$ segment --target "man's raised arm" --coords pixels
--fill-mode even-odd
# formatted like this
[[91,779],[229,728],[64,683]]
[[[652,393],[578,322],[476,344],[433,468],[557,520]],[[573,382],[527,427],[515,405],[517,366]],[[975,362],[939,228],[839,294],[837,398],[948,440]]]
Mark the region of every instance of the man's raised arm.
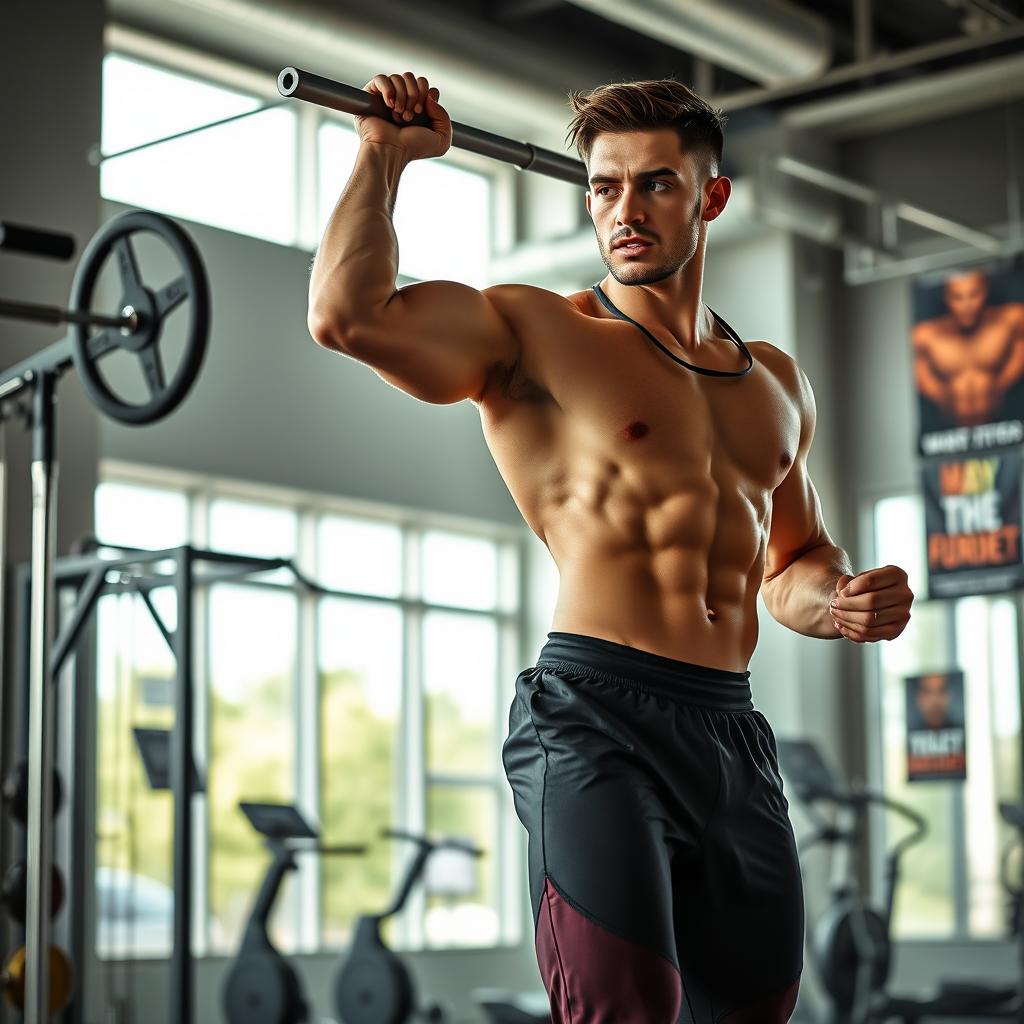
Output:
[[[370,365],[382,378],[423,401],[444,404],[480,397],[492,366],[513,364],[519,357],[519,338],[485,293],[453,281],[420,282],[396,291],[398,245],[392,218],[401,173],[412,160],[442,156],[451,145],[451,121],[425,79],[406,75],[378,75],[364,88],[381,94],[393,111],[394,124],[375,117],[355,118],[361,141],[351,177],[328,222],[311,272],[307,324],[313,338],[320,344]],[[405,111],[416,113],[425,108],[433,127],[401,126]]]

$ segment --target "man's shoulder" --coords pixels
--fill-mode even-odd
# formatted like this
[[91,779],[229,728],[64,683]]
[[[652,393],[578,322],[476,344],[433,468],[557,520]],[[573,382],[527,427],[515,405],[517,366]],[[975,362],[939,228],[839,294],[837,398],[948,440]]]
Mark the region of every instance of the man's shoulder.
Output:
[[772,343],[765,340],[745,341],[745,343],[756,359],[764,364],[774,373],[788,380],[795,382],[803,372],[795,358],[785,351]]
[[811,384],[807,375],[794,357],[777,346],[767,341],[754,341],[746,343],[755,359],[763,364],[782,385],[791,400],[800,411],[802,419],[808,416],[814,417],[815,401]]
[[500,310],[512,313],[530,311],[537,309],[570,309],[572,305],[569,298],[549,289],[526,284],[514,283],[501,283],[482,288],[482,293]]

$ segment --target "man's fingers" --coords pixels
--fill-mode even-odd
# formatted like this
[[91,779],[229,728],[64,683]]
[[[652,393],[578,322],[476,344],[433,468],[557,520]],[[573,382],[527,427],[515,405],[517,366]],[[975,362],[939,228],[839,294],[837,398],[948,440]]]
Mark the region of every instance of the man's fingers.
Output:
[[420,76],[416,80],[417,95],[414,104],[414,112],[419,113],[423,111],[427,93],[429,89],[429,85],[425,77]]
[[913,596],[912,592],[905,586],[897,585],[852,597],[845,597],[837,596],[831,599],[830,608],[836,611],[857,612],[881,610],[889,608],[908,608]]
[[851,626],[839,621],[835,621],[836,629],[846,638],[857,643],[874,642],[881,640],[891,640],[897,638],[906,627],[907,622],[896,621],[875,627],[868,627]]
[[401,113],[406,109],[407,89],[405,79],[403,75],[395,73],[389,76],[392,87],[394,99],[394,109],[396,113]]
[[869,629],[904,620],[908,617],[904,606],[862,612],[832,610],[832,618],[842,624],[856,628]]
[[847,596],[855,596],[870,591],[878,590],[891,585],[905,579],[905,573],[900,567],[890,565],[884,567],[868,570],[858,575],[851,580],[844,589]]
[[392,108],[394,115],[410,121],[414,115],[424,111],[431,103],[436,104],[439,98],[439,90],[435,87],[430,87],[428,79],[423,76],[415,76],[411,71],[403,74],[379,74],[366,83],[364,91],[380,94],[386,105]]
[[401,77],[403,86],[405,90],[405,97],[403,107],[403,113],[406,120],[410,120],[414,115],[416,104],[419,98],[419,86],[415,75],[411,72],[405,72]]

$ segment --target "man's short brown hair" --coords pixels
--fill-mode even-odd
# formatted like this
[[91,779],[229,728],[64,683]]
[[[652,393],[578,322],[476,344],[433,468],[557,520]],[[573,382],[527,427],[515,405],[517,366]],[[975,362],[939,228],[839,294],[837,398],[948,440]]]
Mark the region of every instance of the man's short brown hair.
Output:
[[574,91],[569,94],[569,102],[575,115],[569,126],[566,136],[588,166],[594,141],[599,134],[672,128],[677,131],[684,151],[693,153],[706,178],[718,175],[722,158],[726,115],[713,107],[702,97],[675,78],[606,84],[586,92]]

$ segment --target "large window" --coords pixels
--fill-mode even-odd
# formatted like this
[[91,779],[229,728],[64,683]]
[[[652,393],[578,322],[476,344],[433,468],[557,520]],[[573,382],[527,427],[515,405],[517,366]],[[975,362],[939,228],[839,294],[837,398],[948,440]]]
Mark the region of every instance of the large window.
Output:
[[[282,101],[276,92],[242,89],[179,70],[172,70],[123,53],[113,52],[104,57],[101,150],[112,157],[101,164],[100,191],[105,198],[284,244],[315,250],[354,165],[359,142],[350,119],[298,101]],[[478,288],[487,285],[492,243],[492,177],[466,165],[464,154],[447,153],[443,158],[415,161],[404,171],[394,212],[402,278],[456,280]],[[131,152],[123,152],[162,139],[167,141]],[[268,77],[263,90],[274,90]]]
[[[875,565],[898,564],[906,569],[916,598],[909,625],[897,642],[871,645],[881,680],[880,718],[885,792],[893,798],[909,804],[928,820],[928,836],[904,856],[894,915],[894,933],[901,938],[998,938],[1005,935],[1005,895],[999,884],[999,857],[1014,831],[998,815],[998,802],[1021,800],[1021,758],[1018,648],[1020,603],[1017,595],[974,596],[951,600],[927,600],[923,512],[920,496],[910,495],[883,499],[874,506]],[[904,677],[925,672],[960,668],[964,672],[967,764],[967,781],[907,782]],[[900,825],[898,835],[891,826],[886,833],[890,846],[905,831]]]
[[[484,175],[452,165],[447,157],[415,161],[403,171],[393,214],[393,221],[399,244],[399,272],[406,277],[456,280],[477,287],[488,285],[487,267],[491,251],[490,211],[491,193],[489,180]],[[358,147],[358,137],[350,127],[328,121],[322,125],[318,134],[318,175],[319,187],[318,230],[321,234],[351,172]]]
[[[283,106],[104,161],[101,168],[101,194],[106,198],[286,244],[296,243],[296,118],[294,112]],[[107,54],[103,63],[102,152],[111,154],[245,112],[255,111],[265,104],[258,97],[147,64],[118,54]]]
[[[389,939],[406,948],[484,947],[518,942],[522,871],[509,836],[518,832],[499,759],[509,695],[498,681],[517,663],[521,628],[518,586],[521,534],[492,524],[457,524],[399,510],[354,511],[321,496],[265,493],[204,478],[133,479],[130,467],[107,473],[96,494],[97,532],[102,544],[163,548],[186,542],[220,551],[291,559],[332,593],[317,597],[299,587],[289,570],[199,587],[195,593],[197,758],[207,785],[197,864],[198,952],[233,953],[268,861],[264,848],[237,806],[240,800],[294,801],[321,829],[325,844],[369,843],[365,857],[302,857],[297,875],[286,882],[270,925],[273,938],[286,953],[339,947],[348,941],[356,915],[385,908],[413,849],[380,837],[387,827],[470,839],[486,854],[456,873],[461,883],[417,890],[406,914],[388,923]],[[98,613],[97,943],[101,957],[168,955],[173,908],[170,796],[149,789],[133,738],[134,727],[173,727],[175,662],[167,643],[137,593],[101,597]],[[174,593],[164,587],[153,598],[169,629],[174,629]]]

